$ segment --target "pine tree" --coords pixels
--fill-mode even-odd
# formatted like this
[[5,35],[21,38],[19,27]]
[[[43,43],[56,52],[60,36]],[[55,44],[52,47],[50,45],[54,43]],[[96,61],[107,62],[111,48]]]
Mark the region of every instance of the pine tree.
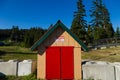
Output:
[[32,46],[45,32],[45,30],[41,28],[37,27],[35,27],[31,28],[31,29],[26,31],[24,37],[24,43],[25,47],[29,47],[28,48]]
[[84,42],[85,40],[86,42],[86,20],[84,18],[86,15],[84,7],[85,7],[83,4],[82,0],[78,0],[77,5],[77,10],[78,11],[74,12],[74,18],[71,26],[71,30],[80,40]]
[[101,33],[102,21],[102,17],[101,19],[102,13],[101,9],[102,5],[102,0],[93,0],[93,6],[91,10],[90,9],[91,14],[92,15],[90,15],[92,19],[90,23],[92,24],[90,25],[94,28],[93,29],[94,40],[97,40],[101,38],[100,35],[101,37]]
[[18,42],[19,40],[19,35],[20,35],[19,31],[19,27],[18,26],[14,26],[13,25],[11,34],[10,39],[11,41]]
[[116,37],[120,37],[120,28],[118,27],[117,26],[116,31],[114,35]]
[[112,24],[110,18],[110,14],[108,10],[104,4],[102,8],[103,14],[102,13],[103,17],[102,15],[103,21],[103,30],[104,28],[107,36],[106,37],[106,38],[110,38],[114,36],[114,30],[112,26]]
[[87,35],[86,39],[88,43],[93,43],[93,30],[91,26],[89,25],[88,24]]
[[91,10],[90,9],[91,14],[92,15],[90,15],[92,19],[91,24],[92,27],[93,25],[94,29],[94,39],[97,40],[103,38],[113,37],[114,32],[111,21],[110,20],[110,15],[108,10],[105,5],[104,6],[102,0],[93,0],[93,6]]
[[90,22],[93,27],[101,27],[102,26],[101,22],[102,23],[101,15],[102,15],[101,9],[102,5],[101,7],[102,3],[102,1],[100,0],[93,0],[92,4],[93,2],[93,6],[91,10],[90,9],[91,14],[90,15],[92,19],[91,22]]

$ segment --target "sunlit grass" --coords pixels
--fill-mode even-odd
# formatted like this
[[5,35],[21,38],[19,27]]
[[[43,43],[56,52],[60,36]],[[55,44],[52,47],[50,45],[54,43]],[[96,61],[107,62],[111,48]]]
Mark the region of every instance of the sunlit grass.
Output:
[[17,46],[0,46],[0,59],[6,60],[15,59],[20,60],[29,59],[36,60],[37,56],[37,53],[36,55],[37,52],[33,52],[28,48],[24,48]]
[[120,47],[115,47],[117,48],[109,48],[101,50],[92,50],[88,52],[82,52],[82,59],[96,60],[106,61],[113,62],[120,62]]
[[0,51],[11,52],[20,52],[33,53],[30,49],[31,48],[25,48],[17,46],[0,46]]

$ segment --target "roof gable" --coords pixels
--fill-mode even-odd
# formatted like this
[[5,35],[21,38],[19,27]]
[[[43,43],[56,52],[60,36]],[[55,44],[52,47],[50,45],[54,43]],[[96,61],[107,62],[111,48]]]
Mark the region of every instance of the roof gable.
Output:
[[51,29],[47,31],[46,34],[43,35],[31,48],[31,50],[35,50],[48,36],[49,38],[50,33],[51,35],[53,31],[58,27],[60,27],[66,31],[69,35],[73,37],[73,39],[77,41],[81,46],[84,50],[84,51],[88,51],[88,49],[85,44],[78,39],[65,25],[59,20],[52,28],[49,28]]

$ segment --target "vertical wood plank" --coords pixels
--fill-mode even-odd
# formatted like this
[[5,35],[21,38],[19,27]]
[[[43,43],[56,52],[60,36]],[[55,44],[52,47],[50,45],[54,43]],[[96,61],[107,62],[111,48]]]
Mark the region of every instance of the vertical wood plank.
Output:
[[69,38],[68,42],[68,46],[74,46],[75,44],[74,45],[75,41],[68,33],[68,40]]
[[82,72],[81,67],[81,48],[74,48],[74,76],[75,80],[81,80],[82,76],[82,73],[81,70]]
[[38,57],[37,64],[37,78],[40,79],[38,78],[45,79],[46,70],[45,72],[46,64],[46,62],[45,64],[46,60],[45,58],[46,54],[45,52],[43,55],[38,54],[37,57]]
[[69,39],[68,34],[66,31],[63,33],[64,39],[63,46],[68,46],[68,39],[69,41],[68,37]]

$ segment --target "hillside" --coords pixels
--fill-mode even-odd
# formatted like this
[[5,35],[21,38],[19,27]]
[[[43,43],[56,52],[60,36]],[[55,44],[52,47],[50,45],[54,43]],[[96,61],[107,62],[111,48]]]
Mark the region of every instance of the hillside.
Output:
[[100,50],[92,50],[88,52],[82,52],[82,59],[93,60],[100,61],[98,60],[103,61],[116,62],[120,62],[120,47],[114,47],[116,48],[111,48]]
[[29,59],[36,60],[37,58],[37,54],[36,53],[38,52],[33,52],[28,48],[24,48],[17,46],[0,46],[0,59],[6,60],[15,59],[20,60]]

